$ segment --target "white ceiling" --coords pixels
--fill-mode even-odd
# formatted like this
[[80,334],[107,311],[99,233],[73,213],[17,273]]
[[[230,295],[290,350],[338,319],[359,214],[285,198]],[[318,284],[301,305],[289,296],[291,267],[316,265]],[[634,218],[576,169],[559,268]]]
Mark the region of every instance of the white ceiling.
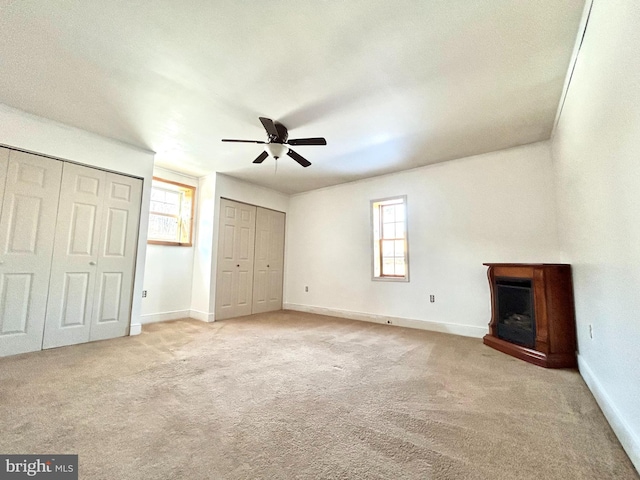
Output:
[[[0,0],[0,103],[157,152],[156,163],[161,166],[197,176],[217,171],[289,194],[442,161],[547,139],[551,133],[585,0],[289,0],[285,1],[215,0]],[[220,138],[267,139],[257,116],[279,119],[289,130],[291,138],[325,136],[329,145],[294,147],[314,164],[305,170],[287,156],[279,160],[277,173],[272,158],[257,166],[250,162],[261,152],[261,145],[221,143]]]

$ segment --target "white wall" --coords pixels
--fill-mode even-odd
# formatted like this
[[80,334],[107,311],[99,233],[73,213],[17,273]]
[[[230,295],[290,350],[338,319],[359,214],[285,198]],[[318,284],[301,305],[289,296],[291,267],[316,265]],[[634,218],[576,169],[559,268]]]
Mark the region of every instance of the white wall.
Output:
[[[217,174],[214,173],[199,179],[198,194],[196,232],[191,303],[190,317],[209,322],[214,320],[214,309],[211,305],[212,263],[214,257],[213,242],[216,201],[215,195]],[[212,276],[215,280],[215,271]]]
[[[443,163],[399,173],[296,195],[290,198],[287,234],[286,307],[296,309],[383,322],[391,317],[392,323],[479,337],[487,333],[490,316],[490,297],[484,262],[558,262],[558,251],[552,171],[549,146],[546,142]],[[404,194],[408,195],[410,283],[372,282],[370,200]],[[436,303],[429,303],[429,294],[436,295]]]
[[[194,261],[194,247],[157,245],[149,244],[147,248],[144,281],[144,288],[147,292],[147,297],[142,299],[142,323],[148,323],[190,317],[192,290],[192,281]],[[198,187],[198,180],[199,179],[161,168],[155,167],[153,172],[154,176],[167,180]],[[198,205],[196,197],[196,210]],[[196,230],[194,224],[194,236]]]
[[140,333],[141,325],[141,299],[145,266],[147,229],[149,209],[150,187],[152,177],[154,152],[143,150],[84,131],[55,122],[0,104],[0,145],[19,149],[137,177],[144,179],[143,192],[133,297],[130,334]]
[[219,205],[219,200],[221,197],[283,212],[287,212],[289,204],[289,195],[278,192],[271,189],[259,186],[239,180],[223,174],[218,174],[216,181],[216,196],[217,200],[216,209],[216,213],[218,213]]
[[[636,467],[640,469],[640,78],[640,5],[637,0],[595,0],[585,39],[553,142],[553,153],[557,179],[559,229],[564,259],[573,265],[580,370]],[[589,335],[589,325],[593,326],[593,339]]]
[[198,225],[198,235],[194,261],[191,317],[205,321],[214,321],[218,238],[218,227],[217,218],[220,206],[220,198],[225,198],[284,212],[288,211],[289,196],[267,188],[257,186],[219,173],[200,178],[200,185]]

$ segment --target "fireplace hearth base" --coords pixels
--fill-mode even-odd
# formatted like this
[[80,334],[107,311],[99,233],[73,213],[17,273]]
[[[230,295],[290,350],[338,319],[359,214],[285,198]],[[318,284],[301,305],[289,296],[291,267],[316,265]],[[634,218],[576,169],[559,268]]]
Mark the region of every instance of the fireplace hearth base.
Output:
[[555,353],[548,354],[529,348],[521,346],[487,334],[483,339],[483,343],[497,350],[536,365],[548,368],[574,368],[577,366],[575,354],[565,353]]
[[[489,332],[483,339],[484,344],[502,352],[536,365],[548,368],[573,368],[577,367],[575,320],[571,274],[571,265],[559,264],[510,264],[484,263],[489,267],[488,276],[491,292],[492,318],[489,324]],[[532,317],[532,328],[536,340],[527,346],[517,343],[517,334],[511,342],[501,333],[505,330],[504,325],[513,317],[520,318]],[[526,299],[528,294],[531,301],[500,300],[500,287],[505,285],[530,285],[530,293],[521,297]],[[512,312],[520,308],[520,312]]]

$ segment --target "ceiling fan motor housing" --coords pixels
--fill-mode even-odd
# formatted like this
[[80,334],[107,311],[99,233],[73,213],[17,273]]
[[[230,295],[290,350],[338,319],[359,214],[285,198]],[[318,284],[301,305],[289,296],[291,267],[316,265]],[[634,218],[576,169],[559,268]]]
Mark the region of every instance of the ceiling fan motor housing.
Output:
[[287,141],[288,137],[288,131],[286,127],[279,122],[275,121],[274,123],[276,130],[278,133],[278,138],[271,140],[277,143],[284,143]]

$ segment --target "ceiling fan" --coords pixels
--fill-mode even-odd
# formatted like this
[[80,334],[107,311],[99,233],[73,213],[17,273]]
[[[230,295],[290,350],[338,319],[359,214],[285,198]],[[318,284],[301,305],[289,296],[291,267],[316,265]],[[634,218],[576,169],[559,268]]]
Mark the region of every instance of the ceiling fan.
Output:
[[255,143],[266,145],[266,150],[259,155],[252,163],[260,164],[270,155],[276,160],[285,154],[289,156],[303,167],[307,167],[311,165],[309,161],[291,149],[290,150],[289,145],[295,146],[308,145],[327,145],[325,138],[320,137],[314,138],[288,139],[288,132],[286,127],[280,123],[264,117],[259,118],[268,135],[268,141],[227,139],[222,139],[223,142]]

